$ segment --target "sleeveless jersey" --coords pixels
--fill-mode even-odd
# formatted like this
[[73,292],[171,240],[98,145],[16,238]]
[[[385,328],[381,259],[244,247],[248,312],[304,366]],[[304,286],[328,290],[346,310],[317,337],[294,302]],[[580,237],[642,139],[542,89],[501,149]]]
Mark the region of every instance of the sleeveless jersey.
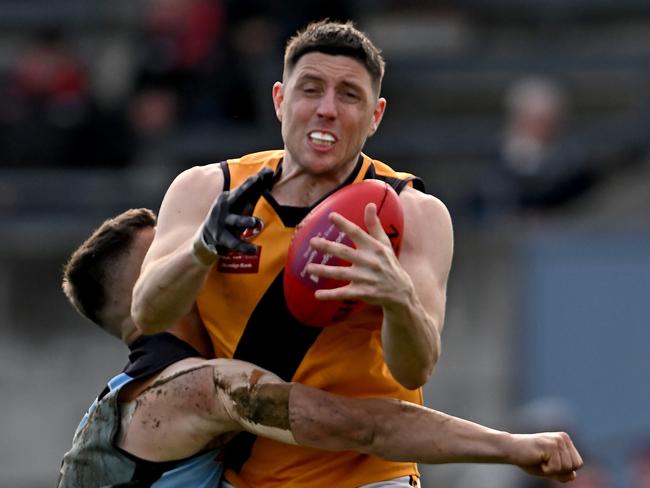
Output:
[[[334,393],[354,397],[393,397],[422,405],[422,390],[407,390],[394,380],[384,361],[381,340],[381,309],[375,308],[373,313],[353,315],[335,326],[323,329],[301,325],[288,311],[283,292],[283,273],[290,241],[296,226],[317,203],[307,209],[278,205],[268,189],[256,204],[252,213],[263,221],[263,229],[250,241],[259,247],[258,255],[252,257],[234,253],[221,257],[210,273],[197,301],[200,313],[209,332],[217,356],[246,360],[272,371],[285,380],[302,383]],[[275,486],[330,487],[356,486],[409,475],[418,476],[415,463],[394,463],[354,452],[337,453],[286,445],[244,433],[237,436],[226,448],[227,479],[236,486],[267,487]],[[265,166],[280,172],[284,150],[260,152],[220,163],[224,174],[224,190],[232,189]],[[407,183],[423,190],[421,180],[405,173],[397,173],[385,164],[362,155],[353,171],[341,186],[370,178],[383,179],[399,192]]]
[[83,418],[74,435],[72,447],[63,457],[58,483],[58,488],[119,487],[175,488],[179,487],[204,488],[219,486],[223,471],[223,464],[216,459],[221,449],[209,450],[179,461],[154,462],[143,460],[115,446],[113,442],[120,425],[120,415],[118,401],[119,390],[131,381],[153,375],[173,363],[186,358],[201,356],[191,346],[170,334],[164,333],[150,336],[143,336],[132,343],[129,362],[123,372],[109,381],[107,386],[93,403]]

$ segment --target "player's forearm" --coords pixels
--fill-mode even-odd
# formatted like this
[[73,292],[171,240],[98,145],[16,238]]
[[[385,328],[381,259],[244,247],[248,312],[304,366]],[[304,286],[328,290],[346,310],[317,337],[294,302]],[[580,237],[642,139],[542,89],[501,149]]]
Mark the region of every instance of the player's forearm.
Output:
[[556,432],[522,435],[499,431],[433,410],[397,400],[390,406],[383,404],[384,399],[369,399],[365,408],[368,417],[375,422],[371,444],[362,451],[394,461],[412,461],[429,464],[448,463],[498,463],[518,466],[530,474],[550,478],[563,482],[572,481],[576,476],[576,472],[583,464],[581,457],[567,433]]
[[296,441],[301,445],[329,450],[355,450],[393,461],[407,461],[431,464],[455,462],[478,462],[507,463],[512,461],[508,452],[509,434],[498,431],[433,410],[403,401],[382,398],[370,399],[353,399],[335,395],[295,383],[292,388],[289,403],[289,412],[291,431]]
[[131,313],[137,326],[143,333],[155,333],[163,331],[170,327],[190,311],[200,291],[211,268],[210,263],[202,262],[196,258],[192,243],[187,243],[173,253],[145,266],[141,275],[134,288]]
[[414,461],[428,464],[451,463],[512,463],[511,442],[509,433],[496,430],[434,410],[397,400],[389,407],[382,404],[383,399],[368,400],[375,403],[376,412],[370,415],[376,421],[376,429],[372,444],[368,449],[367,453],[395,461]]
[[383,307],[384,316],[382,328],[382,338],[385,360],[394,378],[406,388],[413,389],[420,387],[428,380],[438,360],[440,353],[440,324],[436,324],[433,319],[425,310],[414,291],[403,298],[398,303]]

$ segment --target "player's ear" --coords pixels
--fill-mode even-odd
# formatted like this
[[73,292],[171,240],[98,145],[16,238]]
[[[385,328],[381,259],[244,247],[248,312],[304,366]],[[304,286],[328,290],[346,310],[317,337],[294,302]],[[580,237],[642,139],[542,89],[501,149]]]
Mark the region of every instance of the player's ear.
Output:
[[283,89],[283,83],[278,81],[273,84],[272,94],[274,106],[275,108],[276,116],[281,123],[282,121],[282,106],[284,98]]
[[368,137],[372,136],[377,130],[383,118],[387,102],[385,98],[381,97],[377,101],[373,112],[372,119],[369,129],[368,133]]

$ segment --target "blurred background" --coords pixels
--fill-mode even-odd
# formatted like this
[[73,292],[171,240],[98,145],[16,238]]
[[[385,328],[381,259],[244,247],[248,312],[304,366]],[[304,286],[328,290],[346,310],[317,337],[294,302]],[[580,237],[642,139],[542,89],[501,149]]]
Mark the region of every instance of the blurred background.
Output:
[[[76,315],[60,291],[61,268],[69,253],[104,219],[134,205],[157,209],[171,178],[186,167],[282,146],[271,102],[271,84],[281,76],[282,50],[287,37],[308,21],[322,18],[353,19],[384,51],[388,68],[382,92],[389,102],[382,128],[366,147],[367,154],[423,177],[429,191],[447,203],[455,223],[456,253],[450,282],[442,361],[425,389],[426,405],[499,428],[521,432],[562,429],[572,433],[587,463],[574,488],[647,488],[650,484],[650,302],[650,3],[646,0],[483,0],[409,1],[371,0],[279,2],[221,0],[0,0],[0,441],[0,487],[51,487],[80,417],[106,381],[127,359],[122,345]],[[422,466],[423,487],[468,488],[551,487],[505,466]]]

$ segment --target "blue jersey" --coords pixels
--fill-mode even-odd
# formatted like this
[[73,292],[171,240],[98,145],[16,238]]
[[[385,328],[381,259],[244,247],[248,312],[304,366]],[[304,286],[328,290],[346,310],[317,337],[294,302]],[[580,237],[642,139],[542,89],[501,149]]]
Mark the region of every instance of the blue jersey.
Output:
[[91,406],[81,421],[74,435],[72,447],[64,456],[60,472],[58,488],[116,487],[120,486],[167,488],[177,487],[202,488],[219,486],[223,470],[221,462],[217,459],[221,449],[204,451],[188,458],[175,461],[157,462],[143,460],[115,446],[114,440],[121,423],[118,399],[120,389],[131,381],[153,375],[171,364],[186,358],[201,356],[191,346],[170,334],[164,333],[151,336],[142,336],[130,346],[129,362],[122,373],[113,378]]

